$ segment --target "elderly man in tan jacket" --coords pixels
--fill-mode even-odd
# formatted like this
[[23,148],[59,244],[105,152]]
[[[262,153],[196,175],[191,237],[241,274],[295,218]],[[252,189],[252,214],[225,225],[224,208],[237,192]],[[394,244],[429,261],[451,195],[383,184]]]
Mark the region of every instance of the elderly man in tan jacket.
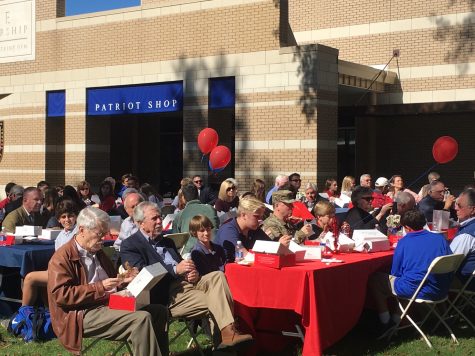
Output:
[[83,337],[91,337],[112,340],[127,340],[132,344],[133,355],[168,355],[167,317],[168,313],[166,307],[158,305],[150,305],[139,311],[131,312],[116,310],[112,310],[107,307],[109,295],[124,283],[130,282],[138,273],[136,269],[131,271],[125,279],[118,278],[112,264],[102,250],[102,238],[109,230],[110,219],[106,213],[96,208],[91,207],[82,210],[77,219],[78,232],[75,237],[57,251],[50,260],[48,270],[48,283],[49,305],[53,328],[60,341],[67,350],[74,354],[80,354],[81,350]]

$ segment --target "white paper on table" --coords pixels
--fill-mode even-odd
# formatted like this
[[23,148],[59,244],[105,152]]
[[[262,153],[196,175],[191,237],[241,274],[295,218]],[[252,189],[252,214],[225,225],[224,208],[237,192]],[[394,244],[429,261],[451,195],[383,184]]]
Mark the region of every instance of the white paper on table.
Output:
[[271,241],[257,240],[254,245],[253,248],[253,252],[270,253],[274,254],[283,255],[291,254],[292,252],[289,248],[281,244],[277,241]]
[[291,241],[288,249],[296,254],[296,260],[297,262],[307,260],[316,260],[321,258],[321,250],[320,246],[313,246],[299,245],[293,241]]
[[172,229],[173,225],[173,222],[176,216],[176,214],[174,213],[172,214],[167,214],[165,218],[162,223],[163,229],[164,231]]
[[347,204],[348,204],[352,201],[351,200],[348,196],[342,194],[339,198],[335,198],[334,201],[335,204],[342,208]]

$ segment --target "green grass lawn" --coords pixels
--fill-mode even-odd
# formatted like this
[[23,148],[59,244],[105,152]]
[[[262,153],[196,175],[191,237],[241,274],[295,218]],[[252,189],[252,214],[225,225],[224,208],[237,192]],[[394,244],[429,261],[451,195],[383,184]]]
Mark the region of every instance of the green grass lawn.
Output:
[[[3,326],[0,326],[0,355],[53,355],[70,355],[56,339],[48,342],[39,342],[25,343],[22,339],[18,338],[12,337]],[[193,349],[187,350],[187,345],[190,338],[188,333],[186,332],[177,339],[174,343],[170,345],[170,352],[178,355],[200,355]],[[101,356],[111,354],[120,344],[119,342],[105,341],[101,341],[86,355],[94,355]],[[200,335],[198,339],[203,348],[209,353],[211,349],[211,343],[206,336]],[[170,326],[169,336],[177,335],[175,334],[184,327],[183,323],[174,322]],[[118,355],[124,355],[128,353],[125,347],[119,351]],[[93,339],[86,339],[87,346]]]
[[[434,350],[430,350],[414,329],[403,330],[390,342],[376,341],[370,330],[375,317],[366,313],[356,327],[340,341],[325,351],[324,355],[419,355],[475,355],[475,331],[463,323],[456,324],[453,328],[460,344],[454,345],[445,329],[441,328],[429,337],[434,346]],[[21,339],[14,338],[8,334],[5,328],[0,326],[0,355],[69,355],[56,340],[45,342],[25,344]],[[187,344],[190,336],[186,333],[170,346],[171,353],[178,355],[200,355],[195,349],[187,350]],[[120,344],[116,342],[102,341],[87,355],[108,355]],[[211,355],[211,343],[206,336],[199,336],[200,343],[205,349],[206,355]],[[173,323],[170,327],[170,336],[174,335],[185,326],[181,323]],[[286,355],[301,355],[301,345],[296,345],[295,349],[286,353]],[[127,355],[126,349],[119,351],[119,355]],[[475,321],[475,313],[471,313],[469,317]]]

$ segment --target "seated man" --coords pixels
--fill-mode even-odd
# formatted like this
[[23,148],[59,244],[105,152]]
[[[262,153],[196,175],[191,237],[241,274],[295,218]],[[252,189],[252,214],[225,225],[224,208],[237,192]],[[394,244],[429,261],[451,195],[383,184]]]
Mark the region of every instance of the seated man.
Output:
[[[475,190],[471,189],[466,189],[458,197],[455,204],[455,208],[460,225],[460,226],[455,236],[450,245],[451,250],[455,254],[464,254],[466,257],[462,263],[457,273],[458,278],[463,282],[466,282],[475,269]],[[470,281],[470,290],[475,290],[475,280]]]
[[144,199],[140,194],[136,193],[130,193],[126,195],[124,194],[125,197],[123,206],[128,215],[128,217],[123,221],[121,225],[120,230],[118,237],[114,243],[114,248],[118,251],[120,250],[120,246],[123,240],[124,240],[130,236],[138,230],[138,228],[133,219],[133,212],[136,206],[140,203],[144,201]]
[[[300,229],[299,229],[289,221],[293,211],[294,194],[288,190],[280,190],[272,193],[272,199],[274,211],[264,222],[262,228],[269,237],[273,240],[278,240],[282,242],[281,238],[285,237],[286,242],[292,238],[295,239],[297,243],[301,243],[308,237],[312,235],[312,229],[311,225],[305,225]],[[284,243],[288,245],[289,241]]]
[[[375,273],[370,277],[368,285],[376,303],[382,328],[380,337],[384,337],[398,319],[399,311],[394,311],[392,321],[388,306],[388,299],[394,295],[406,298],[411,298],[427,272],[428,268],[434,259],[438,257],[452,254],[443,234],[433,233],[423,229],[426,222],[424,216],[420,211],[413,209],[405,213],[401,218],[401,222],[407,234],[398,242],[393,259],[391,275],[379,272]],[[451,279],[451,274],[430,275],[417,297],[427,299],[435,299],[447,293]]]
[[16,226],[32,225],[33,226],[46,226],[46,218],[40,214],[40,210],[43,200],[41,191],[37,188],[33,187],[29,187],[23,191],[22,205],[10,213],[3,222],[3,226],[7,232],[14,233]]
[[432,181],[430,184],[430,189],[428,195],[423,198],[418,205],[418,209],[423,213],[425,217],[427,222],[432,222],[433,218],[433,210],[445,210],[450,212],[452,218],[456,219],[456,214],[452,206],[455,200],[455,197],[451,195],[445,195],[446,190],[444,182],[438,181]]
[[78,232],[71,240],[60,248],[51,258],[48,269],[48,282],[49,304],[53,329],[59,340],[69,352],[79,355],[81,351],[83,337],[92,337],[113,340],[127,340],[131,343],[134,355],[168,355],[167,319],[168,315],[167,310],[163,306],[151,304],[139,311],[132,312],[117,310],[112,310],[107,307],[109,295],[124,283],[129,283],[139,271],[133,270],[125,279],[118,278],[111,262],[102,250],[102,239],[109,231],[110,218],[106,213],[97,208],[90,207],[82,210],[77,219]]
[[162,236],[162,222],[158,206],[151,202],[146,201],[141,203],[135,208],[133,216],[140,230],[122,242],[120,253],[121,260],[124,264],[128,262],[132,266],[139,268],[159,262],[170,272],[151,290],[151,297],[152,301],[169,306],[169,311],[173,317],[192,317],[202,315],[208,311],[212,314],[217,326],[221,332],[222,341],[220,347],[229,347],[241,342],[251,340],[252,336],[241,334],[235,329],[233,311],[233,300],[224,273],[216,271],[200,277],[192,260],[182,260],[176,249],[173,241]]
[[[234,262],[235,258],[235,249],[237,241],[241,241],[244,248],[247,250],[252,249],[256,240],[271,240],[260,227],[259,223],[265,211],[265,206],[263,202],[253,197],[246,197],[240,199],[237,213],[237,217],[232,219],[221,226],[215,238],[214,242],[224,248],[227,262]],[[290,236],[280,237],[280,242],[284,244],[288,245],[290,241]],[[245,250],[244,255],[248,253]]]

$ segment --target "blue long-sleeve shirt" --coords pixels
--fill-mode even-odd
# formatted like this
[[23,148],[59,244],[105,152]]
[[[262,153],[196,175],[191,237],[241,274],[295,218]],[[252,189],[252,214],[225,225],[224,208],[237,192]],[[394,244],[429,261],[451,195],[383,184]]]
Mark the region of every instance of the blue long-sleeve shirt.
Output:
[[[411,297],[424,277],[431,263],[436,257],[448,255],[452,254],[448,243],[442,234],[434,233],[424,230],[419,231],[410,232],[402,239],[398,243],[394,254],[391,274],[396,277],[394,285],[395,290],[398,296],[409,298]],[[417,297],[425,299],[438,299],[444,296],[448,291],[452,276],[449,274],[437,275],[431,274],[423,287],[420,291]]]

